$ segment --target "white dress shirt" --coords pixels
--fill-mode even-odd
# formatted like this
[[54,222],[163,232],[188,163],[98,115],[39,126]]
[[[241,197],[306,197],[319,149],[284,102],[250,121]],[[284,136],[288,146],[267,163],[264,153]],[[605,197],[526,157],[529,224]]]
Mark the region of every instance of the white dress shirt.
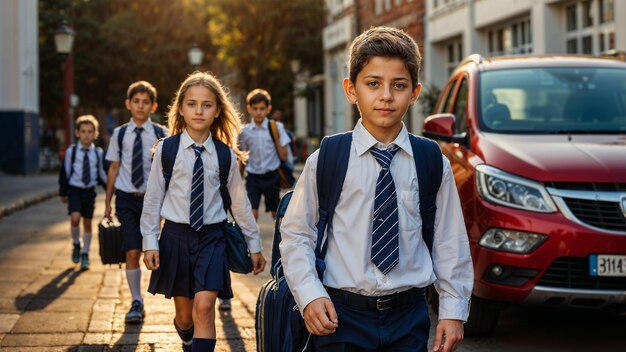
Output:
[[[246,167],[247,172],[253,174],[264,174],[268,172],[276,170],[280,165],[280,161],[272,138],[269,129],[269,121],[266,117],[259,127],[254,121],[245,125],[239,137],[239,145],[242,150],[249,151],[248,161]],[[283,123],[276,122],[279,138],[279,144],[284,147],[290,142],[289,136],[286,134]]]
[[[369,151],[370,147],[387,148],[373,137],[359,121],[354,129],[347,172],[341,195],[335,210],[332,226],[327,230],[328,248],[325,260],[326,268],[322,282],[327,286],[369,296],[379,296],[404,291],[413,287],[425,287],[434,282],[440,296],[439,319],[466,320],[469,312],[469,303],[473,282],[473,270],[469,249],[469,245],[458,195],[448,160],[444,156],[442,183],[436,199],[437,211],[435,221],[434,243],[431,257],[422,237],[422,222],[419,211],[418,179],[408,134],[404,126],[393,143],[400,147],[392,161],[390,168],[398,194],[399,238],[399,264],[385,276],[378,269],[371,261],[372,214],[374,205],[375,186],[381,167]],[[285,276],[301,311],[313,300],[322,297],[329,297],[316,273],[314,248],[317,241],[316,226],[318,219],[318,199],[316,181],[316,171],[319,151],[315,151],[307,160],[303,171],[297,183],[281,227],[282,240],[280,247]]]
[[[143,238],[143,250],[158,250],[158,237],[160,230],[160,221],[161,217],[176,223],[189,224],[190,218],[190,201],[193,170],[196,157],[193,146],[194,142],[185,129],[181,135],[179,147],[173,169],[169,187],[166,194],[161,160],[162,148],[162,143],[158,144],[148,179],[147,191],[145,195],[141,218],[140,227]],[[261,251],[261,245],[258,226],[252,213],[251,208],[241,176],[238,170],[236,155],[231,150],[231,162],[228,178],[227,187],[232,200],[231,209],[237,223],[241,228],[251,253],[257,253]],[[204,168],[203,214],[203,224],[213,224],[222,222],[227,218],[219,190],[220,185],[218,157],[213,140],[210,136],[203,144],[205,148],[201,155]]]
[[[118,176],[115,181],[115,189],[129,193],[142,193],[146,192],[146,181],[141,188],[136,188],[132,182],[132,164],[133,148],[136,134],[134,130],[138,127],[131,118],[128,124],[122,142],[122,158]],[[149,119],[141,126],[143,130],[140,135],[142,141],[143,155],[142,165],[144,172],[144,180],[146,180],[150,170],[152,155],[152,149],[157,139],[153,125]],[[109,142],[106,159],[113,162],[120,162],[118,136],[121,126],[115,128]]]
[[66,175],[70,175],[73,168],[73,173],[69,180],[69,185],[78,188],[91,188],[97,186],[98,172],[103,182],[107,183],[107,176],[103,164],[103,160],[99,161],[100,168],[98,169],[98,158],[102,158],[103,152],[100,148],[95,147],[93,143],[88,147],[87,156],[89,159],[90,181],[88,185],[83,184],[83,163],[85,152],[81,149],[85,147],[77,141],[76,148],[76,154],[74,164],[70,165],[73,146],[69,146],[65,155],[64,164]]

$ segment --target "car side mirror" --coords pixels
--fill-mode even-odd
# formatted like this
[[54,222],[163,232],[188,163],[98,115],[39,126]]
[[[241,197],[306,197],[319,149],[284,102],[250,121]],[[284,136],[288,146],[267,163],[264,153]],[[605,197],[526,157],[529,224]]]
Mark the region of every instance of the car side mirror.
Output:
[[427,117],[424,122],[423,134],[425,137],[446,142],[461,143],[465,143],[466,139],[466,133],[454,134],[454,126],[456,118],[453,114],[447,113],[440,114],[437,114]]

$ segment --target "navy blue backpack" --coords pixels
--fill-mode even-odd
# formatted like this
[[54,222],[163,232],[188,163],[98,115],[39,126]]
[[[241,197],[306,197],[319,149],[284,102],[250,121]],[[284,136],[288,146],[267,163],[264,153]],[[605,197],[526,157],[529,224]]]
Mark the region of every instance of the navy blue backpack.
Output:
[[[274,232],[271,267],[271,274],[273,278],[264,284],[257,299],[255,319],[257,352],[279,352],[314,351],[311,334],[307,330],[296,303],[284,277],[280,260],[279,244],[281,240],[280,225],[287,209],[293,190],[284,195],[278,206]],[[352,133],[348,132],[325,137],[321,143],[317,165],[317,184],[319,204],[319,221],[317,225],[316,260],[316,269],[321,280],[325,269],[324,259],[326,254],[328,241],[324,239],[327,226],[331,223],[335,208],[342,190],[348,165],[352,139]],[[436,206],[435,202],[442,178],[442,155],[438,145],[434,142],[428,139],[409,134],[417,172],[419,188],[420,214],[423,221],[422,235],[430,253],[432,251]]]

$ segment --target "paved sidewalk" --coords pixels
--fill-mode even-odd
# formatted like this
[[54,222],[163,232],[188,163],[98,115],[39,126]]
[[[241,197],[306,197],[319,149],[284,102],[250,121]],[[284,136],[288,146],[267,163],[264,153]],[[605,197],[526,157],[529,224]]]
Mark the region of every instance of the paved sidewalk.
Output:
[[[66,207],[56,196],[56,176],[51,175],[19,177],[0,175],[0,239],[0,351],[180,351],[180,341],[172,325],[174,310],[173,302],[160,296],[144,295],[147,316],[143,325],[125,325],[123,320],[130,303],[130,296],[123,270],[116,266],[103,266],[99,260],[96,222],[103,217],[104,194],[100,188],[94,218],[94,237],[90,252],[91,270],[81,272],[70,260],[71,245]],[[255,351],[254,312],[257,292],[242,283],[237,275],[233,275],[233,289],[236,295],[231,313],[217,312],[217,351]],[[143,269],[142,290],[148,286],[149,272]]]

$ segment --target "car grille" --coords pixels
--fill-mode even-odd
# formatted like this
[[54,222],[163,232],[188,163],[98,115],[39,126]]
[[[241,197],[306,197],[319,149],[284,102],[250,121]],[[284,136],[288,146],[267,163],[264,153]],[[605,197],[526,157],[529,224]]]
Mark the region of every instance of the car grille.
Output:
[[617,231],[626,231],[626,218],[622,213],[619,203],[615,202],[592,200],[569,198],[563,198],[571,212],[581,221],[592,226],[603,229]]
[[626,290],[626,277],[611,277],[589,276],[589,262],[588,258],[561,257],[554,261],[550,267],[545,272],[536,285],[561,288],[582,289],[611,290]]

